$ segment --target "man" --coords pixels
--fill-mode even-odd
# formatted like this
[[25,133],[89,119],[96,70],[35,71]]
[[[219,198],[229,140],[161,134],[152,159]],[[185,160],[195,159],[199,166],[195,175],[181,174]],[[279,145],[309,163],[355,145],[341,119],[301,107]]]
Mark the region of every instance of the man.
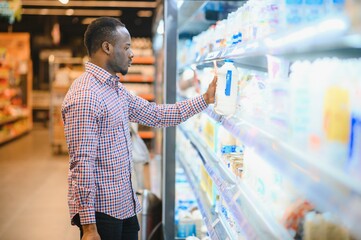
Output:
[[90,59],[85,66],[86,71],[73,83],[64,100],[62,108],[62,114],[70,159],[70,163],[68,180],[69,186],[68,201],[72,223],[79,226],[82,240],[104,240],[121,239],[128,240],[137,239],[139,226],[136,214],[142,210],[132,187],[131,178],[132,145],[129,130],[129,121],[155,127],[161,127],[174,126],[205,109],[209,103],[214,103],[216,80],[215,78],[205,94],[190,100],[167,105],[157,105],[129,93],[119,81],[116,73],[126,74],[134,56],[131,50],[131,38],[126,26],[116,19],[103,17],[92,22],[85,31],[84,40]]

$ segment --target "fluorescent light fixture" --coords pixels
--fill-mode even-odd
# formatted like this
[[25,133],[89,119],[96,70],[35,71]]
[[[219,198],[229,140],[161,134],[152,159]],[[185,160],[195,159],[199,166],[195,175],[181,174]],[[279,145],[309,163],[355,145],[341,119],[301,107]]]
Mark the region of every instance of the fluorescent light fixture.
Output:
[[137,12],[137,16],[140,17],[151,17],[153,15],[152,11],[148,10],[140,10]]
[[[48,15],[48,9],[40,9],[39,12],[40,15]],[[24,11],[23,9],[23,13],[24,15]]]
[[68,9],[65,11],[65,15],[70,16],[72,16],[74,13],[74,9]]
[[66,4],[68,4],[69,0],[59,0],[59,2],[65,5]]
[[157,33],[160,34],[164,34],[164,22],[162,18],[159,22],[157,29]]
[[122,11],[120,10],[99,10],[79,9],[71,9],[73,11],[69,11],[70,9],[45,9],[27,8],[23,8],[23,15],[53,15],[62,16],[66,15],[71,14],[71,16],[95,16],[93,17],[101,16],[105,16],[118,17],[122,15]]
[[51,63],[53,63],[55,59],[55,57],[52,53],[50,56],[49,54],[48,61]]
[[77,0],[73,0],[69,2],[69,0],[61,0],[57,1],[45,0],[23,0],[22,3],[22,8],[38,6],[43,7],[58,7],[63,5],[59,2],[68,1],[67,6],[72,7],[100,7],[105,8],[109,7],[114,8],[120,7],[118,8],[156,8],[157,4],[156,2],[136,1],[101,1],[89,0],[83,1]]

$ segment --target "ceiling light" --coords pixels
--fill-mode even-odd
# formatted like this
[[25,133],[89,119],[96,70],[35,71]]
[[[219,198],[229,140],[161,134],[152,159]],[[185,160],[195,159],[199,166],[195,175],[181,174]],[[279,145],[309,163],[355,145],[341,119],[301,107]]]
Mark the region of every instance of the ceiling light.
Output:
[[72,16],[85,16],[89,17],[94,16],[103,16],[118,17],[122,15],[122,11],[120,10],[102,10],[82,9],[75,9],[77,10],[72,9],[72,11],[67,11],[71,9],[46,9],[28,8],[24,8],[23,11],[22,15],[55,15],[60,16],[67,15],[71,13]]
[[68,4],[69,0],[59,0],[59,2],[65,5],[66,4]]
[[140,17],[151,17],[153,15],[152,11],[148,10],[141,10],[137,12],[137,16]]
[[[47,15],[48,13],[48,9],[41,9],[39,13],[41,15]],[[23,10],[23,12],[24,12],[24,11]]]
[[68,9],[65,11],[65,15],[70,16],[72,16],[74,13],[74,9]]
[[[148,8],[156,8],[157,4],[156,2],[142,1],[110,1],[82,0],[71,0],[73,1],[65,0],[61,0],[57,1],[51,0],[23,0],[22,3],[22,7],[31,7],[35,6],[46,7],[53,7],[62,6],[58,3],[66,4],[70,7],[91,7],[114,8],[143,8],[141,9]],[[62,2],[67,2],[65,3]]]

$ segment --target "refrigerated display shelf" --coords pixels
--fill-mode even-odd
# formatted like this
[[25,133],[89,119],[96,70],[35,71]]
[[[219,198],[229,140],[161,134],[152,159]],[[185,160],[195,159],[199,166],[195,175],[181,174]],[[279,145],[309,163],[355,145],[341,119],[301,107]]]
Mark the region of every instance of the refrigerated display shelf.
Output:
[[252,67],[257,67],[261,69],[267,69],[266,55],[283,56],[290,59],[297,58],[307,58],[307,59],[324,56],[351,57],[360,57],[361,53],[361,34],[350,33],[350,24],[348,18],[341,16],[324,19],[316,23],[302,25],[293,29],[273,34],[263,39],[247,43],[242,43],[202,55],[200,55],[192,62],[180,68],[188,66],[206,64],[209,62],[223,60],[229,58],[242,65],[246,65]]
[[244,120],[238,119],[234,117],[230,118],[226,118],[218,115],[209,107],[205,112],[215,120],[221,123],[226,129],[247,146],[252,146],[253,149],[269,163],[287,177],[307,199],[311,201],[319,210],[332,213],[339,218],[340,222],[346,225],[355,236],[361,237],[361,230],[358,226],[361,216],[361,187],[358,181],[335,167],[330,165],[323,164],[324,156],[315,156],[298,148],[287,142],[283,141],[263,129],[267,128],[260,128]]
[[192,189],[195,195],[199,208],[208,231],[209,235],[212,240],[215,239],[224,240],[231,239],[229,232],[220,220],[218,214],[214,210],[207,199],[204,192],[199,185],[194,174],[185,161],[182,157],[182,154],[177,154],[177,160],[180,164],[184,171],[188,179]]
[[285,228],[278,223],[274,217],[270,215],[268,211],[264,208],[262,204],[242,181],[237,181],[233,175],[222,167],[222,163],[220,163],[214,153],[211,152],[205,144],[200,141],[192,132],[186,130],[182,127],[179,127],[183,133],[190,141],[192,145],[196,150],[201,158],[205,168],[215,184],[220,194],[225,201],[238,226],[242,229],[247,239],[292,239],[292,238]]

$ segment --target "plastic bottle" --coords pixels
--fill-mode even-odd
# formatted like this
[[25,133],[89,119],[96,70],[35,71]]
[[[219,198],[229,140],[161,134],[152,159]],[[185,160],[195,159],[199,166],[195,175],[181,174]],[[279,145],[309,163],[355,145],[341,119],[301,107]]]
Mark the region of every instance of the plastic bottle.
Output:
[[216,90],[216,96],[214,109],[217,114],[228,116],[234,114],[236,110],[236,103],[237,99],[238,85],[239,77],[237,69],[233,66],[233,61],[227,59],[222,67],[218,69],[217,76],[218,74],[218,78]]
[[284,27],[286,27],[289,25],[297,25],[301,23],[302,23],[302,6],[303,0],[283,0],[283,2],[282,6],[283,10],[281,12],[284,14],[283,19]]
[[324,0],[326,1],[327,13],[330,16],[334,16],[335,14],[337,15],[342,14],[345,8],[345,0]]
[[325,7],[324,0],[305,0],[304,9],[304,18],[306,22],[314,22],[322,18],[325,14]]
[[352,79],[352,85],[351,106],[352,110],[351,119],[351,123],[350,136],[348,150],[348,169],[353,177],[361,181],[361,175],[360,171],[361,167],[361,108],[360,104],[361,98],[361,69],[360,71],[361,63],[361,59],[353,61],[349,63],[349,67],[348,72],[351,73],[350,79]]

